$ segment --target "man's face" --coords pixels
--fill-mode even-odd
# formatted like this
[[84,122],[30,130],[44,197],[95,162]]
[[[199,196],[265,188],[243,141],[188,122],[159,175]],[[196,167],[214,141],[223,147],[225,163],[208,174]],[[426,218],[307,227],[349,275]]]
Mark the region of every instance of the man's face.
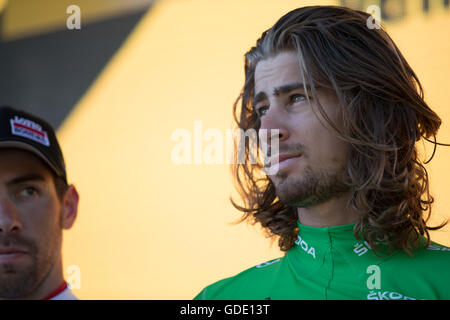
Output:
[[39,158],[28,152],[14,149],[0,149],[0,298],[14,298],[26,296],[35,290],[48,275],[56,262],[60,258],[61,240],[62,236],[61,215],[62,205],[57,196],[52,174]]
[[[322,118],[322,124],[308,103],[302,84],[296,87],[296,84],[302,83],[299,63],[295,53],[291,52],[283,52],[272,58],[260,61],[256,66],[255,75],[255,107],[261,118],[261,129],[269,130],[274,129],[279,129],[279,168],[276,174],[269,176],[275,187],[278,198],[285,204],[300,207],[308,207],[321,203],[345,193],[349,189],[341,182],[350,151],[350,145],[337,138],[336,134],[329,128],[325,127],[326,121]],[[316,92],[322,106],[329,119],[339,128],[343,125],[338,115],[338,100],[335,93],[317,87]],[[318,116],[321,115],[316,107],[317,101],[310,95],[311,103]]]

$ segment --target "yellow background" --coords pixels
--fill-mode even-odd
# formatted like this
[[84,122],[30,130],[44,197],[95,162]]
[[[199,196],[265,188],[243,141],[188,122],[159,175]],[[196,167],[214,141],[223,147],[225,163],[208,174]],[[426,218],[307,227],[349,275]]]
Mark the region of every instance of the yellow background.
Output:
[[[313,4],[337,4],[337,1],[212,0],[162,0],[148,13],[79,103],[58,133],[66,159],[70,181],[76,184],[81,195],[79,216],[73,229],[64,233],[64,266],[78,265],[81,272],[81,288],[73,292],[82,299],[190,299],[208,284],[280,255],[276,243],[270,244],[259,229],[245,224],[229,225],[241,216],[231,205],[228,198],[233,192],[228,165],[174,165],[171,160],[171,151],[175,144],[170,138],[174,130],[183,128],[193,132],[194,120],[202,120],[203,130],[216,127],[224,132],[232,126],[231,107],[243,84],[243,54],[253,45],[262,32],[273,25],[279,17],[296,7]],[[425,89],[426,100],[443,119],[439,141],[450,143],[448,104],[450,100],[448,77],[450,71],[450,16],[449,11],[433,10],[426,16],[412,5],[404,21],[387,24],[387,30],[418,75]],[[449,216],[450,199],[448,190],[450,149],[440,146],[430,166],[432,192],[437,199],[433,209],[437,219]],[[449,228],[432,234],[435,241],[450,245]],[[431,148],[427,147],[427,154],[431,155]]]
[[2,18],[2,40],[8,41],[40,34],[47,32],[57,31],[66,27],[66,20],[72,13],[66,14],[67,6],[76,5],[80,7],[80,17],[83,24],[94,22],[127,14],[141,9],[149,4],[152,0],[37,0],[0,0],[0,11],[7,4],[6,14]]

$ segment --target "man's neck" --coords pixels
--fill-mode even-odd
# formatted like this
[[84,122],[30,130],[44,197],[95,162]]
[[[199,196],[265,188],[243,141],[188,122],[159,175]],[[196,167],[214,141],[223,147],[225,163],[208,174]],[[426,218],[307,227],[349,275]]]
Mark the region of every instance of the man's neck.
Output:
[[301,224],[314,227],[328,227],[349,224],[357,222],[361,216],[351,208],[346,205],[349,198],[349,194],[346,194],[338,198],[331,199],[326,202],[311,207],[303,208],[297,208],[298,218]]

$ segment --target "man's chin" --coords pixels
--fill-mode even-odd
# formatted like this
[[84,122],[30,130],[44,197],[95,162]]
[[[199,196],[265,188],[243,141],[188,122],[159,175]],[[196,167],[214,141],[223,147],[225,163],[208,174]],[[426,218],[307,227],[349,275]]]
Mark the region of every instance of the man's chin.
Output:
[[278,176],[272,180],[273,184],[274,184],[277,196],[283,204],[294,207],[309,207],[323,203],[333,198],[338,197],[349,191],[349,187],[342,182],[339,175],[323,174],[319,176],[310,171],[301,177],[290,176],[283,178]]
[[19,299],[24,297],[28,295],[33,291],[36,286],[36,273],[34,267],[30,264],[25,265],[9,264],[0,265],[0,299]]

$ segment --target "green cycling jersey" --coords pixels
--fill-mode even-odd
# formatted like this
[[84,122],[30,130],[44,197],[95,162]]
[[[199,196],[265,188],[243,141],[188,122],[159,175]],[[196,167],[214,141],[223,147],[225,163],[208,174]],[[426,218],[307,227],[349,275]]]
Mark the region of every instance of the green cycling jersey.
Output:
[[284,257],[265,262],[244,271],[233,277],[227,278],[212,284],[203,289],[194,299],[199,300],[212,300],[305,299],[324,300],[351,299],[402,300],[431,299],[450,299],[450,248],[432,242],[430,246],[416,249],[413,258],[401,250],[388,254],[375,254],[366,241],[356,239],[353,233],[354,224],[321,228],[305,226],[298,223],[299,229],[297,241]]

